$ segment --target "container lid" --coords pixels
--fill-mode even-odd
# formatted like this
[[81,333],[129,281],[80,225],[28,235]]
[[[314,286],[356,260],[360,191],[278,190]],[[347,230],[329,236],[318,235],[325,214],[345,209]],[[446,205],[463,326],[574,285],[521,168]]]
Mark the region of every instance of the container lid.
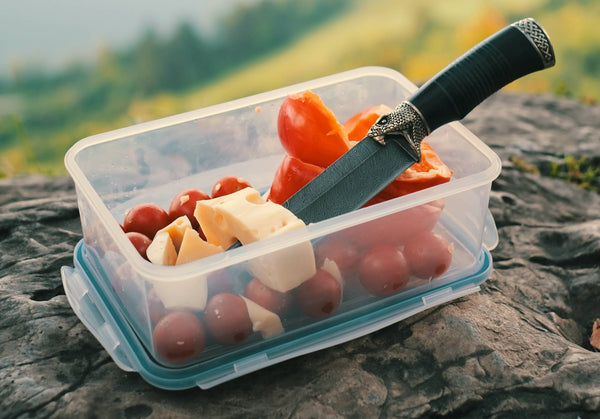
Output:
[[157,387],[169,390],[177,390],[198,387],[205,389],[288,359],[329,347],[363,336],[430,308],[480,290],[480,284],[488,278],[492,270],[491,253],[483,247],[477,261],[478,267],[474,272],[456,281],[391,304],[383,305],[353,317],[344,319],[323,330],[294,338],[237,359],[211,360],[180,368],[169,368],[157,363],[146,350],[138,337],[123,315],[92,281],[93,272],[88,265],[85,245],[82,239],[77,245],[74,252],[74,268],[62,266],[61,275],[66,295],[75,313],[106,350],[120,368],[126,371],[136,371],[149,383]]

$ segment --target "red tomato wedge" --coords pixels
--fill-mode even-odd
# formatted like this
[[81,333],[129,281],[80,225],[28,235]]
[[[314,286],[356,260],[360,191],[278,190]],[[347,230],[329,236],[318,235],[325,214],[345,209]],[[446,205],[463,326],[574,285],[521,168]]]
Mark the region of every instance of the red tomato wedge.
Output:
[[319,96],[309,90],[304,92],[287,96],[281,106],[278,117],[278,133],[282,145],[289,155],[316,166],[327,167],[343,154],[350,148],[346,132],[331,110],[324,105]]
[[[424,140],[421,144],[422,161],[413,165],[398,177],[375,197],[369,204],[375,203],[400,196],[436,185],[444,183],[449,181],[453,172],[446,166],[428,143]],[[350,118],[344,123],[344,127],[347,131],[349,140],[352,146],[366,136],[369,129],[375,122],[379,116],[391,112],[391,108],[385,105],[378,105],[366,109],[356,114]]]
[[355,142],[362,140],[366,136],[369,129],[381,115],[389,113],[393,111],[389,106],[383,104],[368,108],[361,112],[353,116],[344,123],[344,128],[348,136],[348,141]]
[[290,155],[286,155],[277,170],[272,184],[269,193],[268,199],[273,202],[280,204],[284,202],[295,193],[324,170],[324,168],[311,164],[306,163],[299,159]]
[[449,181],[453,173],[443,162],[427,142],[423,141],[421,144],[421,152],[422,158],[421,162],[415,163],[399,176],[379,193],[383,197],[388,199],[404,195],[440,184],[445,183]]

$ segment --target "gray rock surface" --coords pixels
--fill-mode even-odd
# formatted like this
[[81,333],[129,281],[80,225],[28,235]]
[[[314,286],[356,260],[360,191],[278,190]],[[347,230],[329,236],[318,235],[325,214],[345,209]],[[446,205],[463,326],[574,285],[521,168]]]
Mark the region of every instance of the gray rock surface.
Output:
[[0,180],[0,417],[291,417],[295,418],[380,417],[560,417],[571,418],[600,416],[600,355],[589,344],[592,323],[600,314],[600,196],[559,180],[519,171],[510,161],[514,155],[534,164],[568,154],[600,157],[600,107],[552,97],[501,93],[484,102],[464,123],[499,153],[503,161],[503,173],[493,184],[490,206],[499,230],[500,244],[493,252],[494,270],[480,292],[426,311],[363,338],[281,363],[205,391],[198,389],[174,392],[155,389],[136,374],[120,370],[71,310],[62,288],[59,270],[62,265],[72,265],[73,247],[81,237],[76,198],[70,179],[32,176]]

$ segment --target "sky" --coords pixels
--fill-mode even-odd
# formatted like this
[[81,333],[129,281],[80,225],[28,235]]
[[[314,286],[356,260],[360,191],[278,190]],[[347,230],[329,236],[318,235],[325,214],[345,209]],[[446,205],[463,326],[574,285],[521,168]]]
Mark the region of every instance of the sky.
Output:
[[158,34],[168,34],[181,22],[185,20],[195,25],[199,31],[209,33],[214,29],[219,18],[240,3],[251,3],[259,0],[173,0],[167,1],[147,0],[2,0],[0,7],[0,75],[8,75],[14,65],[32,63],[55,69],[77,60],[94,58],[101,47],[124,47],[134,43],[146,29],[152,27]]

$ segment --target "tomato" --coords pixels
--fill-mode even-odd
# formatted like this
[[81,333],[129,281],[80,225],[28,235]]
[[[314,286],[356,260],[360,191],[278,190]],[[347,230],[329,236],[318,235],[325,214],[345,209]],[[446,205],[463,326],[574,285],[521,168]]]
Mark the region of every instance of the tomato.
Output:
[[402,252],[396,247],[392,245],[383,245],[373,248],[366,252],[361,259],[359,267],[359,278],[361,283],[370,294],[377,296],[385,296],[390,295],[399,291],[407,284],[410,276],[410,269],[407,261]]
[[382,244],[386,244],[401,245],[415,235],[425,231],[429,231],[434,227],[438,220],[443,209],[443,200],[439,200],[417,206],[348,228],[337,233],[341,239],[349,241],[360,249],[367,250],[375,246]]
[[252,324],[248,312],[246,304],[240,296],[228,293],[222,293],[214,296],[209,300],[205,309],[205,318],[208,329],[217,343],[230,345],[241,342],[251,335],[252,331]]
[[449,243],[441,236],[432,232],[428,232],[417,236],[407,242],[404,248],[404,254],[409,263],[412,274],[422,279],[432,279],[440,276],[448,269],[451,263],[454,249],[454,245]]
[[304,92],[287,96],[281,106],[278,117],[278,134],[282,145],[288,154],[310,164],[322,167],[327,167],[347,151],[350,147],[346,133],[343,127],[337,120],[333,112],[324,105],[319,96],[309,90]]
[[312,317],[322,318],[331,315],[338,307],[341,302],[342,296],[342,287],[338,280],[329,272],[323,269],[317,269],[315,275],[300,285],[297,289],[298,302],[303,312]]
[[197,201],[210,199],[209,195],[202,191],[197,189],[186,189],[174,196],[170,204],[168,212],[171,222],[182,216],[187,216],[193,228],[199,231],[199,224],[194,215]]
[[[169,313],[169,309],[166,309],[162,301],[154,289],[154,287],[148,291],[146,298],[147,312],[152,326],[155,326],[165,315]],[[142,310],[142,316],[146,315],[145,314],[145,310]]]
[[132,231],[125,234],[134,246],[138,252],[144,259],[148,260],[146,255],[146,251],[148,247],[152,242],[150,238],[145,235],[141,233]]
[[233,287],[236,282],[236,278],[234,276],[229,270],[224,268],[214,272],[210,273],[207,277],[207,283],[208,293],[209,297],[222,293],[229,293],[233,292]]
[[352,144],[361,140],[366,136],[368,131],[381,115],[390,113],[394,110],[388,106],[383,104],[368,108],[353,116],[344,123],[344,129],[346,130],[351,146]]
[[180,363],[193,359],[203,351],[205,343],[205,338],[204,329],[198,317],[192,313],[187,311],[175,311],[164,316],[157,324],[153,332],[153,341],[156,352],[160,357],[169,362]]
[[242,177],[232,176],[227,176],[218,180],[213,186],[211,194],[212,198],[223,196],[236,192],[247,187],[251,187],[251,184]]
[[379,195],[388,199],[398,197],[430,187],[440,184],[448,182],[451,178],[453,172],[443,163],[439,157],[427,142],[423,141],[421,144],[421,152],[422,158],[421,162],[415,163],[382,190]]
[[279,314],[286,312],[289,307],[290,307],[292,298],[290,293],[285,293],[274,290],[266,286],[257,278],[253,278],[247,285],[244,292],[244,296],[272,312]]
[[128,211],[124,219],[123,228],[126,233],[131,232],[138,232],[143,234],[152,239],[153,239],[157,231],[165,227],[171,222],[168,214],[164,209],[157,205],[152,203],[143,203],[135,206]]
[[309,182],[321,173],[324,169],[321,167],[306,163],[295,157],[286,155],[276,172],[270,189],[268,199],[273,202],[280,204],[284,202]]
[[347,278],[355,274],[360,260],[360,252],[357,246],[349,241],[334,237],[328,237],[318,243],[315,247],[315,258],[317,266],[321,267],[325,259],[329,259],[336,263],[344,279]]

